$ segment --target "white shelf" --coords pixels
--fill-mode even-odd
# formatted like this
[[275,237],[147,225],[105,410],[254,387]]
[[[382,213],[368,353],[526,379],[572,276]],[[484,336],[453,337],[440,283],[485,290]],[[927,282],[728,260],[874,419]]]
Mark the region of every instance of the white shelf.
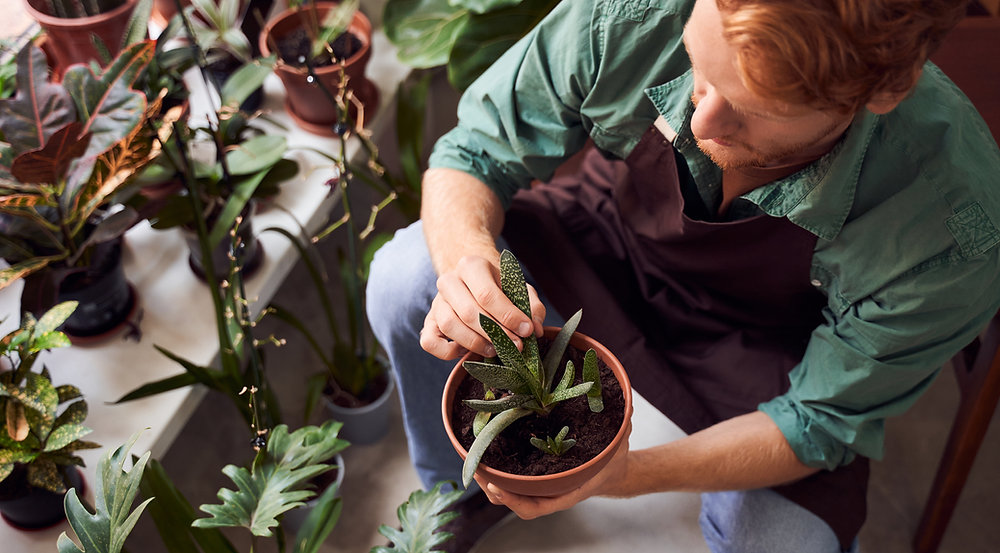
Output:
[[[201,386],[191,387],[120,405],[111,404],[124,394],[145,383],[181,373],[183,369],[154,349],[156,344],[198,364],[209,365],[216,361],[218,349],[211,297],[206,286],[194,276],[187,263],[188,250],[179,230],[156,231],[143,222],[125,235],[124,261],[127,278],[137,289],[143,316],[140,326],[143,338],[138,342],[117,339],[89,347],[75,346],[46,352],[39,360],[50,369],[55,385],[74,384],[80,388],[90,408],[85,424],[94,430],[86,439],[102,444],[103,449],[80,452],[87,466],[84,473],[92,501],[97,461],[105,452],[122,444],[136,431],[145,429],[132,452],[151,451],[154,458],[163,456],[205,392]],[[284,93],[279,80],[272,74],[265,84],[264,110],[289,130],[273,129],[287,136],[292,155],[300,164],[299,176],[283,184],[275,205],[254,216],[255,231],[276,225],[298,234],[301,226],[313,232],[321,228],[336,198],[328,194],[329,161],[314,153],[293,150],[298,145],[338,153],[339,140],[314,135],[299,129],[283,111]],[[379,87],[381,104],[369,127],[378,136],[392,116],[397,86],[410,71],[396,60],[395,49],[379,29],[373,37],[373,53],[366,76]],[[257,310],[271,299],[297,260],[297,254],[285,237],[273,232],[258,235],[266,255],[259,271],[245,284]],[[70,527],[65,523],[44,531],[21,532],[0,521],[0,549],[19,553],[54,552],[58,535]],[[0,292],[0,336],[17,327],[21,284],[17,284]],[[348,156],[359,155],[360,145],[349,143]]]

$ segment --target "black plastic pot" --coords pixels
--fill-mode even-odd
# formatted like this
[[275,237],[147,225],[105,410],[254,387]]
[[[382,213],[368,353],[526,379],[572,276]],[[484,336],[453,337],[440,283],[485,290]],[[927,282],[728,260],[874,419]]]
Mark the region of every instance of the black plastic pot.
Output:
[[119,239],[96,245],[91,265],[83,270],[68,274],[59,286],[57,303],[72,300],[79,301],[78,307],[63,325],[62,330],[73,337],[87,338],[102,335],[116,328],[127,320],[136,303],[136,293],[125,277],[122,259],[122,247],[123,239]]
[[[0,514],[7,523],[19,529],[32,530],[47,528],[59,523],[65,519],[63,503],[65,494],[32,487],[27,484],[26,476],[27,470],[22,466],[16,466],[14,470],[0,485]],[[75,466],[66,467],[64,474],[70,486],[76,488],[81,497],[84,492],[84,482],[82,474]]]
[[[238,229],[239,242],[243,244],[243,264],[242,275],[245,280],[252,277],[260,266],[263,259],[263,249],[253,232],[252,217],[247,214],[252,214],[254,202],[250,202],[250,208],[244,211],[244,220]],[[184,228],[183,233],[189,249],[189,265],[197,277],[204,281],[205,275],[199,241],[196,233],[192,229]],[[214,273],[217,279],[224,280],[229,271],[230,263],[229,255],[232,241],[227,237],[214,248],[212,254],[212,262]]]

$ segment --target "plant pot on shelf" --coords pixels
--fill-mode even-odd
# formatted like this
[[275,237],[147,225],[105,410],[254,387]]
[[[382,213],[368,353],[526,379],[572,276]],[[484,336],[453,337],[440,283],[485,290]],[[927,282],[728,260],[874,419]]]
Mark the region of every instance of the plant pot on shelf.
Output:
[[70,65],[101,59],[90,35],[95,34],[109,50],[113,58],[119,53],[123,36],[139,0],[124,0],[123,4],[107,12],[87,17],[71,18],[57,17],[46,12],[44,0],[24,0],[24,6],[29,15],[38,22],[48,38],[47,50],[55,59],[54,73],[58,79]]
[[[394,392],[395,386],[391,371],[387,370],[383,373],[385,377],[385,384],[380,394],[369,403],[358,406],[341,405],[328,395],[322,396],[329,418],[344,423],[339,436],[354,445],[368,445],[379,441],[388,433],[390,418],[391,404],[389,400]],[[387,367],[387,363],[382,364]]]
[[[263,248],[254,233],[252,217],[255,202],[250,202],[243,213],[243,221],[238,230],[240,241],[244,246],[242,276],[244,280],[250,279],[261,266],[264,255]],[[188,263],[195,275],[201,280],[205,281],[205,273],[198,236],[194,229],[183,227],[182,232],[189,249]],[[229,257],[231,245],[228,236],[215,246],[211,254],[213,270],[217,279],[225,279],[230,269],[230,261]]]
[[[108,339],[130,323],[138,307],[138,294],[125,275],[122,256],[123,238],[119,237],[113,240],[100,243],[94,246],[90,265],[78,268],[49,268],[26,277],[21,300],[22,310],[39,314],[58,303],[72,300],[80,302],[76,309],[60,328],[76,344],[96,343]],[[47,291],[48,287],[55,285],[57,290],[54,303]]]
[[[341,64],[313,68],[320,84],[313,83],[307,68],[297,66],[294,61],[279,59],[274,71],[281,80],[286,92],[285,109],[300,127],[312,133],[327,136],[335,136],[334,127],[339,120],[337,107],[326,92],[336,95],[341,83],[341,67],[348,78],[348,86],[365,107],[367,119],[371,117],[378,104],[378,89],[364,75],[371,54],[372,26],[367,17],[359,11],[355,13],[346,33],[354,36],[360,43],[360,47]],[[318,10],[317,17],[321,21],[325,14],[336,7],[337,3],[320,1],[303,8],[288,9],[275,16],[260,33],[259,46],[263,56],[270,56],[281,44],[283,39],[303,30],[304,15],[303,10]],[[351,116],[357,118],[352,105]]]
[[319,496],[330,486],[336,486],[338,491],[334,492],[334,497],[341,497],[340,491],[345,475],[345,466],[342,454],[338,453],[329,463],[334,465],[334,468],[310,480],[310,484],[315,487],[316,496],[306,501],[305,505],[285,512],[281,525],[287,536],[295,536],[310,513],[317,504]]
[[[58,493],[31,486],[27,481],[27,472],[23,465],[17,465],[12,473],[0,483],[0,516],[13,527],[24,530],[35,530],[47,528],[59,523],[65,519],[63,500],[65,493]],[[84,482],[82,474],[76,467],[69,466],[64,469],[64,477],[69,486],[76,488],[82,498]]]
[[[591,417],[621,417],[606,446],[588,459],[580,459],[578,465],[549,472],[545,465],[546,455],[529,443],[532,420],[544,418],[532,415],[519,420],[506,429],[490,445],[476,470],[476,476],[481,480],[518,494],[532,496],[552,496],[561,495],[579,487],[601,471],[626,443],[633,408],[630,382],[623,366],[609,350],[597,341],[581,333],[574,333],[571,339],[567,353],[578,367],[582,366],[583,353],[590,348],[595,349],[601,369],[605,408],[601,413],[590,413]],[[447,434],[457,452],[464,460],[473,439],[471,421],[476,412],[462,403],[462,399],[482,399],[483,386],[470,377],[463,367],[464,361],[481,359],[478,355],[466,354],[453,369],[446,384],[442,400],[442,417]],[[517,459],[521,464],[516,469],[500,470],[488,465],[493,455]],[[598,432],[585,427],[572,430],[578,436],[577,443],[564,457],[583,444],[583,440],[595,440]],[[559,329],[546,326],[544,337],[538,341],[544,357],[544,344],[555,337]],[[554,436],[561,426],[561,422],[541,432]],[[583,403],[582,411],[587,411],[585,395],[568,401],[578,401]],[[528,458],[535,460],[542,459],[541,464],[526,465]],[[462,397],[464,389],[470,392],[467,397]],[[618,390],[613,390],[612,382],[617,383]],[[554,416],[553,412],[545,418]]]

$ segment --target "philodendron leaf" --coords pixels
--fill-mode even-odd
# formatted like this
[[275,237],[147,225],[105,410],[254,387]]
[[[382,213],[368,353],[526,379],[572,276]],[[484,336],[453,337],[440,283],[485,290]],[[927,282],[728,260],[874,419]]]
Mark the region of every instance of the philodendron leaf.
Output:
[[372,548],[370,553],[426,553],[435,551],[435,548],[453,537],[452,533],[436,531],[442,526],[459,515],[454,511],[444,511],[462,496],[460,488],[442,493],[443,482],[438,482],[430,491],[419,490],[412,493],[406,502],[399,506],[397,512],[400,528],[393,528],[383,523],[377,531],[393,543],[389,546],[380,546]]
[[593,385],[587,392],[588,402],[590,410],[595,413],[603,411],[604,406],[603,402],[601,381],[596,352],[591,348],[585,354],[583,370],[583,381],[593,383]]
[[129,512],[138,492],[141,478],[150,455],[148,451],[134,462],[132,469],[126,473],[124,467],[131,449],[138,437],[136,432],[126,444],[105,455],[98,463],[95,496],[96,500],[95,513],[90,513],[80,500],[75,489],[70,489],[67,493],[64,502],[67,517],[80,542],[79,546],[63,531],[57,542],[59,553],[120,553],[125,541],[145,507],[153,498],[146,499],[133,512]]
[[489,444],[505,429],[515,421],[533,412],[523,408],[514,408],[502,412],[494,416],[475,439],[469,450],[463,465],[462,476],[464,485],[467,489],[473,479],[476,470]]
[[304,489],[305,482],[332,467],[319,461],[330,458],[347,444],[336,437],[341,423],[329,421],[321,427],[304,427],[289,435],[285,425],[280,425],[272,431],[267,449],[260,452],[255,459],[251,470],[229,465],[222,470],[237,485],[237,491],[222,488],[217,495],[224,502],[220,505],[200,505],[200,509],[213,517],[195,520],[193,526],[198,528],[245,527],[257,536],[272,536],[271,528],[278,525],[277,517],[288,510],[304,505],[304,501],[313,496],[314,492]]
[[16,155],[31,150],[41,148],[56,131],[77,120],[76,108],[71,97],[63,87],[48,81],[48,67],[44,52],[30,41],[19,53],[17,58],[18,72],[17,78],[18,90],[15,97],[0,101],[0,130]]
[[470,11],[452,6],[448,0],[392,0],[387,3],[384,13],[384,23],[387,36],[398,49],[397,56],[401,62],[416,68],[427,68],[447,64],[457,37],[461,35],[470,17]]

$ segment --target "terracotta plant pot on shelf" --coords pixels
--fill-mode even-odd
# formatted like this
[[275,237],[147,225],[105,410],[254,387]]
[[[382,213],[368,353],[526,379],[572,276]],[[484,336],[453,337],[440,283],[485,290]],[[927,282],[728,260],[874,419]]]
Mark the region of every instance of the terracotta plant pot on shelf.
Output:
[[54,57],[54,73],[59,79],[68,66],[79,63],[88,63],[92,60],[101,60],[90,36],[95,33],[107,47],[113,58],[119,53],[122,40],[130,18],[139,0],[125,0],[123,4],[108,12],[87,17],[73,18],[56,17],[45,12],[42,0],[24,0],[24,6],[29,15],[38,22],[48,38],[46,52]]
[[[312,133],[327,136],[335,136],[334,127],[338,121],[338,109],[324,90],[312,81],[306,67],[298,67],[280,59],[274,69],[286,90],[285,109],[300,127]],[[371,54],[372,26],[367,17],[359,11],[355,13],[347,31],[361,42],[360,48],[346,59],[342,65],[330,65],[315,68],[315,74],[322,86],[335,96],[341,84],[341,66],[348,79],[348,86],[365,107],[365,115],[369,119],[378,105],[378,89],[364,75]],[[259,36],[260,53],[265,57],[274,53],[280,40],[302,28],[304,19],[302,9],[318,10],[317,17],[321,21],[325,14],[336,7],[337,3],[320,1],[303,8],[293,8],[282,12],[269,21]]]
[[[589,348],[594,349],[600,362],[609,368],[620,386],[624,407],[621,425],[609,444],[592,458],[575,467],[551,474],[525,475],[501,471],[487,465],[485,456],[476,469],[476,475],[479,480],[492,483],[501,488],[522,495],[547,497],[561,495],[579,487],[600,472],[626,443],[633,408],[630,382],[623,366],[609,350],[595,340],[581,333],[575,333],[570,340],[570,349],[576,349],[581,354]],[[467,353],[453,369],[446,384],[442,401],[442,415],[445,428],[452,445],[464,460],[468,452],[453,424],[453,413],[455,408],[465,408],[457,394],[464,380],[471,378],[463,367],[463,363],[468,360],[476,360],[481,357]],[[546,326],[544,337],[550,340],[555,337],[559,329]],[[512,430],[516,423],[506,430]]]

